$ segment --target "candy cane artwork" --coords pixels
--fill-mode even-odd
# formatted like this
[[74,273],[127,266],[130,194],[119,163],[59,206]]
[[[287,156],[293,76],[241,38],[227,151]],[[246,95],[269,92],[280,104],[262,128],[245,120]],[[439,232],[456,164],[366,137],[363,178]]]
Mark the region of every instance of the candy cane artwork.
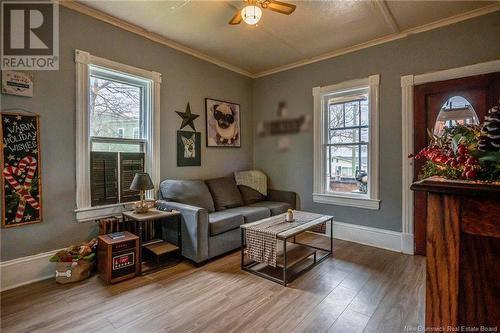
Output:
[[[21,222],[24,215],[26,204],[26,202],[31,205],[34,209],[39,210],[40,207],[38,201],[34,199],[29,191],[30,186],[37,168],[37,160],[31,156],[27,156],[21,159],[17,167],[13,166],[7,166],[3,171],[3,175],[7,181],[13,188],[20,197],[20,201],[16,212],[15,221],[17,223]],[[21,185],[13,176],[21,176],[25,171],[27,167],[27,173],[23,184]]]
[[38,223],[42,222],[43,210],[42,204],[41,165],[40,126],[39,115],[27,110],[19,110],[19,112],[0,112],[0,165],[0,185],[3,191],[0,191],[1,223],[2,228],[21,226],[25,224]]

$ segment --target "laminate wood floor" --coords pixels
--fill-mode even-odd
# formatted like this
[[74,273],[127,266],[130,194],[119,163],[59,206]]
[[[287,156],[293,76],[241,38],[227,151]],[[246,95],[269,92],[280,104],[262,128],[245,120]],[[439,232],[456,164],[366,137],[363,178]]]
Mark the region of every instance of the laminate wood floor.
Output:
[[[236,252],[197,268],[186,262],[159,272],[106,287],[97,276],[79,283],[68,285],[58,285],[52,280],[47,280],[1,293],[1,332],[247,332],[405,332],[405,326],[414,327],[424,324],[425,258],[418,256],[411,256],[335,239],[333,256],[292,282],[287,288],[249,273],[239,270],[240,258]],[[324,237],[319,236],[318,243],[325,241]]]

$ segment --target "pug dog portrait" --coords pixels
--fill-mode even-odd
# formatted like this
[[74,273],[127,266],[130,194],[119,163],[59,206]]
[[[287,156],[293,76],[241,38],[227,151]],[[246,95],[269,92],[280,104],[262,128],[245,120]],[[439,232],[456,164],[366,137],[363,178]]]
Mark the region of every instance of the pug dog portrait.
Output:
[[238,104],[206,98],[206,105],[207,139],[206,141],[207,147],[241,147],[240,138],[240,107]]

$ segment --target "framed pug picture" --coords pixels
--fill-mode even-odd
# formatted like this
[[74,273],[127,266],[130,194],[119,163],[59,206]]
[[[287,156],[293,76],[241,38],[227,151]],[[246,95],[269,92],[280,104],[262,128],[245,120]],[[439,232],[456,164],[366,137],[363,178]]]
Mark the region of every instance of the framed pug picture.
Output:
[[186,166],[201,166],[201,132],[181,131],[177,131],[177,166],[181,167]]
[[239,104],[207,98],[205,99],[206,117],[206,147],[228,147],[237,148],[241,147],[241,127],[240,123],[241,119],[240,108]]

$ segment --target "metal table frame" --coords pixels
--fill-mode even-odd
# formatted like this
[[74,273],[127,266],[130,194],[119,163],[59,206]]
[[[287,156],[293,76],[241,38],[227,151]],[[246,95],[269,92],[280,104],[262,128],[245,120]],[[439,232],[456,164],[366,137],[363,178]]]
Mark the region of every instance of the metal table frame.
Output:
[[[253,269],[251,268],[262,263],[253,260],[245,264],[245,228],[241,228],[241,269],[274,282],[281,284],[286,287],[288,283],[292,281],[299,276],[308,271],[329,257],[333,254],[333,217],[323,222],[324,224],[330,222],[330,248],[328,249],[321,248],[307,244],[296,242],[296,236],[312,229],[317,225],[312,226],[295,234],[289,236],[281,237],[277,235],[277,241],[283,241],[283,253],[284,257],[283,274],[282,280],[267,274]],[[327,253],[318,258],[317,257],[317,251],[314,251],[312,264],[303,269],[294,276],[292,280],[289,280],[289,276],[287,275],[287,271],[290,267],[287,266],[287,253],[286,244],[289,239],[293,239],[292,243],[296,244],[317,250],[325,251]],[[299,264],[310,257],[310,255],[294,264]]]

